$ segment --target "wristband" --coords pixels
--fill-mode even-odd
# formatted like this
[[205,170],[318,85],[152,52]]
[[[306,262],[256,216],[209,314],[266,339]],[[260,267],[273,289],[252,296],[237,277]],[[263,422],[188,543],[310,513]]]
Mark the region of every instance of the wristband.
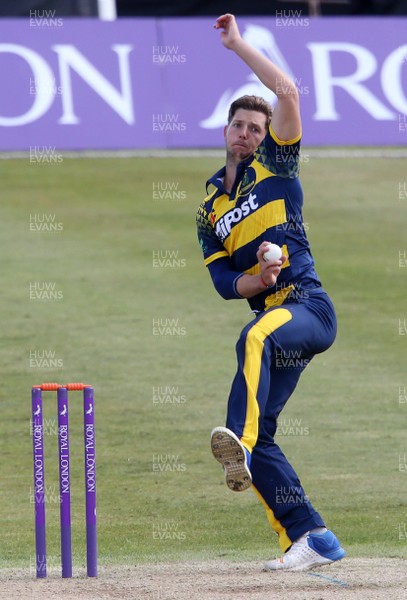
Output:
[[269,286],[264,280],[262,276],[263,275],[260,275],[260,279],[262,283],[265,287],[266,288],[270,287]]

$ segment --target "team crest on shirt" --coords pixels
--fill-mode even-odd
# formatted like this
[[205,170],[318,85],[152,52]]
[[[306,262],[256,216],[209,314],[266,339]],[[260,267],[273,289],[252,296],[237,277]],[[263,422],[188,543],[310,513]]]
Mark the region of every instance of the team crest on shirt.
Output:
[[248,167],[246,170],[244,175],[237,189],[236,196],[245,196],[251,193],[256,184],[256,172],[254,168]]

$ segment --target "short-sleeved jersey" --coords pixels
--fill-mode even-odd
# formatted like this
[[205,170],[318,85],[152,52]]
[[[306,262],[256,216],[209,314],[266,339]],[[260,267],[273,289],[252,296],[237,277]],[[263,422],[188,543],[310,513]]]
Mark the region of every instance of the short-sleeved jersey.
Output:
[[236,179],[230,194],[224,189],[225,166],[206,183],[213,188],[198,209],[197,216],[198,237],[203,253],[206,266],[221,258],[228,258],[231,271],[248,274],[259,274],[260,270],[256,255],[259,245],[265,240],[279,245],[287,259],[282,268],[276,285],[247,300],[253,310],[261,311],[274,306],[281,305],[289,296],[321,285],[315,270],[302,216],[303,194],[298,175],[299,163],[300,137],[288,142],[281,142],[270,128],[255,154],[238,165]]

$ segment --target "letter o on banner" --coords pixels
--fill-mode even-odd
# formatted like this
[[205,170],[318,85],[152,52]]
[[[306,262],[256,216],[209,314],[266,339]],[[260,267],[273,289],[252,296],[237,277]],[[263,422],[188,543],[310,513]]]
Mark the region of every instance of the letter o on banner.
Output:
[[0,126],[8,127],[21,126],[37,120],[45,114],[50,107],[54,99],[55,91],[53,72],[44,59],[39,54],[28,48],[20,45],[4,43],[0,45],[0,53],[10,53],[19,56],[28,63],[32,71],[34,80],[36,84],[37,92],[34,97],[34,101],[30,109],[25,113],[19,116],[7,117],[0,115]]

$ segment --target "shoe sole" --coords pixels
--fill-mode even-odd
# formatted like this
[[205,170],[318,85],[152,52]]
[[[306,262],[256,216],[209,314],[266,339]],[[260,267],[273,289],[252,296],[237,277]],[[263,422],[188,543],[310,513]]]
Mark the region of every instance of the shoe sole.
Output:
[[[331,558],[323,557],[321,554],[320,558],[310,563],[311,562],[295,567],[289,567],[285,568],[284,564],[281,560],[277,559],[277,562],[271,561],[265,564],[263,570],[266,571],[274,571],[297,572],[303,572],[315,569],[319,567],[325,566],[331,564],[340,560],[346,556],[346,552],[341,548],[337,550],[337,554],[338,558],[333,559]],[[281,567],[277,566],[281,564]]]
[[247,489],[251,486],[252,482],[251,474],[248,468],[244,446],[233,432],[223,427],[216,427],[211,434],[211,447],[214,458],[224,467],[227,486],[233,491],[239,492]]

